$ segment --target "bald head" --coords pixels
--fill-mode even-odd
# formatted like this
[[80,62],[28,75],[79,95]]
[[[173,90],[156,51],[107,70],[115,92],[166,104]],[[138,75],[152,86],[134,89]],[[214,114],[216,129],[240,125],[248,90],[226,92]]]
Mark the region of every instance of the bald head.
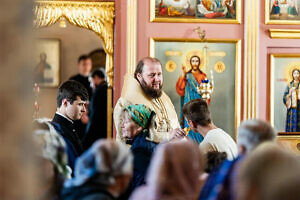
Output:
[[143,58],[139,61],[135,71],[134,74],[134,79],[135,77],[138,81],[137,76],[137,74],[142,74],[144,66],[145,65],[151,65],[156,63],[161,65],[160,61],[156,58],[150,57],[145,57]]

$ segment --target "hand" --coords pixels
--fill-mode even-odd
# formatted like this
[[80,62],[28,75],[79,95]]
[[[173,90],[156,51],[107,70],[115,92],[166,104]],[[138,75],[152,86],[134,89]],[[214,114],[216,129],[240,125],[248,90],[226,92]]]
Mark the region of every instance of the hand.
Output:
[[292,87],[289,91],[288,97],[289,96],[291,96],[292,92],[295,92],[295,87]]
[[186,68],[183,64],[181,68],[182,70],[183,76],[187,75],[186,74]]
[[171,133],[171,137],[170,140],[179,139],[184,138],[186,135],[184,130],[180,128],[178,128],[174,129]]

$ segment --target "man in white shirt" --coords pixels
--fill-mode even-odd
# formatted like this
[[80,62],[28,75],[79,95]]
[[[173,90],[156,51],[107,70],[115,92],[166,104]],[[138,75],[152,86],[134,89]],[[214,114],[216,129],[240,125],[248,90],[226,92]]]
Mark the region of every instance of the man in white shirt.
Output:
[[200,133],[204,138],[204,139],[199,146],[201,150],[205,153],[212,151],[222,152],[226,152],[228,160],[231,160],[238,156],[238,151],[237,146],[231,136],[221,129],[215,126],[211,118],[211,115],[206,101],[201,99],[196,99],[186,103],[183,107],[183,114],[188,123],[189,127],[195,132]]

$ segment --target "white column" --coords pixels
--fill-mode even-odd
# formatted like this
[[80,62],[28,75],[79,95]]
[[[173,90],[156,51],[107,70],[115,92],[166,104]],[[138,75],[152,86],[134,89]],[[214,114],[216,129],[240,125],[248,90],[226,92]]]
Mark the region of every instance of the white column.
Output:
[[136,61],[137,37],[137,0],[127,0],[127,47],[127,60],[126,64],[127,68],[127,74],[133,74],[135,70],[136,66]]
[[255,0],[251,1],[246,0],[248,1],[244,1],[245,5],[245,29],[244,36],[245,40],[244,47],[244,119],[256,118],[257,114],[257,82],[258,72],[257,68],[258,64],[258,44],[259,40],[258,36],[259,28],[259,15],[258,15],[260,8],[260,2]]

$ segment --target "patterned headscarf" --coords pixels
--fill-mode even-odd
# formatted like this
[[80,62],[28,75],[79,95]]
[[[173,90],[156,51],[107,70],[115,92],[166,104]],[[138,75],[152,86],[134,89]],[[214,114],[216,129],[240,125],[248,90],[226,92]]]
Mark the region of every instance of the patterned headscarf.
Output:
[[155,114],[155,112],[151,110],[151,109],[146,106],[142,104],[138,104],[134,105],[130,105],[125,108],[126,112],[127,110],[133,120],[140,126],[145,129],[146,128],[148,128],[150,124],[150,122],[152,118]]
[[83,154],[76,160],[75,169],[75,176],[72,180],[68,180],[63,184],[67,188],[82,185],[91,179],[96,178],[97,183],[108,186],[115,184],[115,178],[116,176],[132,174],[132,169],[133,159],[132,155],[130,151],[125,144],[119,143],[113,140],[106,140],[102,139],[95,142],[92,147]]

